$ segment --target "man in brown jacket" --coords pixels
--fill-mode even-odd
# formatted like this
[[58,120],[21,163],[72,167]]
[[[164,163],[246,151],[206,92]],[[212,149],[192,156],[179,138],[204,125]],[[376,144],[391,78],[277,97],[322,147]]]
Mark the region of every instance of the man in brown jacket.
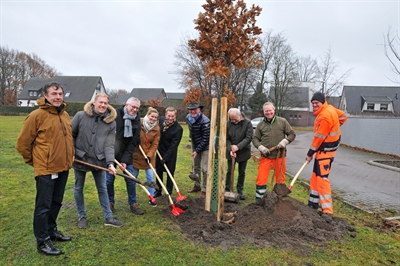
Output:
[[16,147],[18,151],[22,156],[26,164],[33,166],[36,183],[36,196],[33,225],[35,235],[37,242],[37,248],[38,252],[48,255],[59,255],[63,252],[52,244],[52,240],[59,241],[70,241],[71,237],[63,235],[63,233],[58,230],[56,221],[61,207],[70,167],[71,169],[74,153],[70,117],[65,111],[67,105],[63,100],[63,89],[58,83],[52,82],[44,85],[44,98],[39,98],[37,101],[39,108],[33,111],[26,117],[20,133],[17,140]]

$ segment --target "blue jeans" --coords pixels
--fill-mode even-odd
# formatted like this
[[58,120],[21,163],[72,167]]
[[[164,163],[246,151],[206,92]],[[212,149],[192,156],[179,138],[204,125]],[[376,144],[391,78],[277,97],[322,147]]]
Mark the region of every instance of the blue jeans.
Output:
[[[136,184],[135,182],[128,178],[124,178],[126,185],[127,192],[128,196],[128,202],[129,206],[131,206],[136,203]],[[115,202],[114,196],[115,198],[114,186],[115,176],[110,174],[106,171],[106,181],[109,200],[109,202],[110,202],[114,204]],[[131,165],[126,165],[126,169],[135,177],[136,177],[133,173],[133,166]]]
[[37,245],[41,244],[48,238],[52,231],[56,230],[57,226],[56,220],[58,216],[61,207],[69,172],[69,170],[58,173],[58,178],[52,179],[51,175],[39,176],[35,177],[36,183],[36,195],[34,215],[33,224],[34,234],[37,241]]
[[[97,188],[99,201],[103,211],[105,219],[113,218],[112,212],[109,205],[106,183],[105,171],[91,171]],[[86,211],[84,203],[84,187],[86,172],[81,171],[74,169],[75,179],[74,196],[78,213],[78,218],[86,217]]]
[[[152,169],[147,169],[145,170],[147,182],[154,182],[154,173]],[[133,173],[132,174],[137,178],[138,178],[139,170],[135,168],[131,168],[133,169]],[[154,188],[150,187],[148,187],[148,190],[151,196],[154,196]]]

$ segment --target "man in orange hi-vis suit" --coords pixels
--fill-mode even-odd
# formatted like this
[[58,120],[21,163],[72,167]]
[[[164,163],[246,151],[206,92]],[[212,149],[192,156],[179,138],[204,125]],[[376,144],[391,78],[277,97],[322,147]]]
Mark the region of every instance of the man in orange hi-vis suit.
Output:
[[331,167],[336,151],[340,144],[341,134],[340,126],[347,120],[347,115],[342,111],[326,103],[324,94],[320,92],[316,92],[312,97],[311,101],[313,109],[313,113],[317,116],[314,123],[314,138],[306,157],[306,161],[309,162],[315,157],[312,176],[310,182],[310,195],[308,205],[317,210],[320,203],[322,210],[322,218],[329,223],[332,221],[333,208],[330,182],[328,178]]

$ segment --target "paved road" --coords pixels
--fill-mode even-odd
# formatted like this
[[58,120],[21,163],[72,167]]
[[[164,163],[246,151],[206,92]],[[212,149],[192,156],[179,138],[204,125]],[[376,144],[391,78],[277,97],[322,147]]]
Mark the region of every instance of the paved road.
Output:
[[[375,212],[382,212],[385,210],[394,210],[398,212],[394,215],[400,215],[400,172],[395,171],[368,164],[369,161],[380,160],[392,160],[389,158],[381,155],[373,154],[344,147],[340,147],[337,152],[334,160],[329,178],[330,178],[332,190],[346,201],[362,209]],[[294,142],[287,146],[287,172],[293,175],[297,173],[305,161],[305,157],[313,137],[313,132],[296,131],[296,138]],[[306,166],[298,178],[305,179],[309,181],[312,171],[313,161]],[[293,188],[295,190],[296,183]]]

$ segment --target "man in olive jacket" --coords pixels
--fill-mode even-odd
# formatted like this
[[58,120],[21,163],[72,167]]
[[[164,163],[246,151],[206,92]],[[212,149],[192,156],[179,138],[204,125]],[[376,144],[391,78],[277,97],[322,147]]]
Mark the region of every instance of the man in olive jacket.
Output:
[[[285,184],[286,160],[286,145],[294,141],[296,134],[286,119],[275,115],[275,108],[272,102],[266,102],[263,107],[264,118],[256,127],[253,138],[253,144],[261,153],[256,182],[256,201],[262,198],[262,197],[266,191],[267,187],[268,178],[271,167],[274,169],[274,174],[277,184]],[[268,150],[276,146],[277,146],[277,150],[272,151]]]
[[16,148],[23,158],[26,164],[33,166],[36,183],[36,197],[33,224],[34,234],[36,238],[38,252],[48,255],[58,255],[63,254],[61,250],[53,245],[52,240],[59,241],[70,241],[71,237],[63,235],[57,228],[56,220],[58,216],[62,203],[69,172],[73,161],[74,151],[71,128],[70,118],[65,110],[67,105],[63,100],[63,88],[56,82],[46,83],[43,88],[44,92],[44,97],[37,100],[39,108],[31,112],[26,118],[23,125],[16,144]]
[[226,191],[230,191],[230,187],[234,185],[231,182],[232,166],[233,158],[237,164],[238,162],[238,177],[237,184],[236,188],[241,200],[245,200],[245,197],[243,193],[243,190],[245,178],[245,173],[247,165],[247,161],[251,158],[251,143],[253,135],[253,130],[252,125],[250,120],[246,119],[239,109],[235,108],[228,109],[229,120],[227,124],[227,136],[226,145],[227,147],[226,154],[228,161],[227,171],[226,178]]

